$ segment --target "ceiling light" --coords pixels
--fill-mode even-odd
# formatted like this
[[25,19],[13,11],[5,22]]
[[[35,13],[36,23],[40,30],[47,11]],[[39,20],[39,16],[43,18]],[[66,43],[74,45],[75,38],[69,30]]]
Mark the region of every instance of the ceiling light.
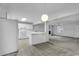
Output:
[[26,18],[22,18],[21,21],[26,21],[28,19]]
[[43,14],[41,17],[42,21],[45,22],[48,20],[48,15],[47,14]]

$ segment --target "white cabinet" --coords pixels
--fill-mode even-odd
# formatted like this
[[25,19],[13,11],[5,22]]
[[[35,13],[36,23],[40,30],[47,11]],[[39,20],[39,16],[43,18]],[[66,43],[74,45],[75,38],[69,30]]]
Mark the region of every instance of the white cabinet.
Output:
[[29,40],[29,44],[32,45],[38,44],[42,43],[47,42],[49,41],[48,36],[45,32],[33,32]]
[[33,29],[32,24],[26,24],[20,23],[18,24],[19,30],[19,39],[30,38],[27,36],[31,35],[32,29]]
[[6,10],[1,8],[0,9],[0,17],[2,18],[6,18]]

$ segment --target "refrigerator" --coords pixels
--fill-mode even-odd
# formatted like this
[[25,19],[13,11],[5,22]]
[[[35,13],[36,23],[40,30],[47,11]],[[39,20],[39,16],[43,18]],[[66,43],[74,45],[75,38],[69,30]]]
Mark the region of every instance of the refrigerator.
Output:
[[17,51],[18,47],[17,49],[18,45],[17,43],[19,42],[17,42],[18,38],[18,22],[16,20],[12,20],[0,19],[0,55],[4,55]]

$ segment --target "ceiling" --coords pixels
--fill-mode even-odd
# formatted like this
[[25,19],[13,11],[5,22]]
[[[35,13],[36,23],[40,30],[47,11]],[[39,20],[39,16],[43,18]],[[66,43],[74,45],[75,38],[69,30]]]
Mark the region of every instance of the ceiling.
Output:
[[79,12],[79,3],[69,3],[71,4],[67,3],[0,3],[0,7],[7,11],[7,17],[10,19],[16,19],[20,20],[21,18],[25,18],[26,17],[27,18],[27,22],[31,22],[35,23],[36,22],[41,21],[41,15],[44,14],[48,14],[49,18],[49,20],[53,18],[59,17],[60,15],[60,17],[64,15],[68,15],[72,13]]

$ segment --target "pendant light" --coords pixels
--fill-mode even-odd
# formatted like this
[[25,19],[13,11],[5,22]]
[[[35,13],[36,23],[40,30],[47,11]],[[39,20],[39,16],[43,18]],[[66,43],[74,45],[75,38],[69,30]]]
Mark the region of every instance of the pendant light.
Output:
[[44,6],[43,9],[43,13],[41,17],[41,19],[44,23],[45,22],[48,20],[48,15],[45,13],[47,13],[46,10],[46,4],[42,5]]
[[48,15],[47,14],[43,14],[41,17],[42,21],[45,22],[48,20]]
[[45,13],[47,13],[46,8],[46,4],[45,2],[43,6],[45,7],[43,7],[44,9],[42,13],[43,13],[41,17],[42,22],[44,22],[44,32],[47,32],[46,27],[47,27],[46,22],[48,19],[48,15]]

